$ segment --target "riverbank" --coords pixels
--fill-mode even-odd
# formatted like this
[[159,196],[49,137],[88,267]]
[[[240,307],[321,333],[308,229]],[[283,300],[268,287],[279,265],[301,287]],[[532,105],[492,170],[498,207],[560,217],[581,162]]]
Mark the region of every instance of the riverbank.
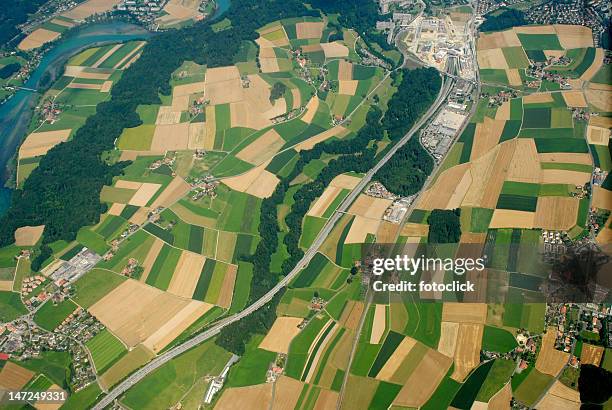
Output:
[[[42,86],[51,84],[57,80],[63,72],[64,66],[70,57],[87,48],[112,43],[126,42],[131,40],[148,39],[152,34],[139,26],[121,21],[111,21],[91,24],[82,28],[76,33],[56,43],[52,49],[45,53],[38,66],[32,73],[24,85],[25,88],[40,90]],[[20,143],[24,137],[32,117],[34,108],[41,97],[41,93],[24,90],[18,90],[14,96],[0,106],[0,215],[5,212],[10,202],[11,190],[5,186],[13,174],[11,162]]]

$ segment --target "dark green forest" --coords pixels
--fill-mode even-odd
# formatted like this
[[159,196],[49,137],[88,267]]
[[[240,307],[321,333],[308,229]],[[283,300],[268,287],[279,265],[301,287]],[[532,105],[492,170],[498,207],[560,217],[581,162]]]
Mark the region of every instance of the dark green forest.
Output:
[[457,208],[458,209],[451,210],[433,209],[427,220],[429,226],[428,243],[458,243],[461,236],[461,228],[460,219],[461,209]]
[[486,32],[491,31],[499,31],[518,26],[529,24],[525,19],[525,14],[519,10],[503,7],[503,8],[496,10],[492,13],[485,15],[485,22],[479,27],[480,31]]
[[0,47],[3,46],[13,38],[19,34],[20,32],[17,26],[27,21],[28,15],[36,12],[40,6],[47,2],[49,0],[3,0],[0,4]]

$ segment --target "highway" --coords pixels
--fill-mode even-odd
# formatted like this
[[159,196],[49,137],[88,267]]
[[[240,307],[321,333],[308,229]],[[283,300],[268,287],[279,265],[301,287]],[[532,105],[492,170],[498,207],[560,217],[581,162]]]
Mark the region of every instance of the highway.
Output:
[[312,259],[339,219],[361,192],[369,183],[378,170],[423,126],[445,101],[452,89],[453,79],[442,77],[442,85],[439,93],[433,104],[421,118],[378,162],[363,178],[344,200],[326,223],[300,261],[289,274],[282,279],[275,287],[255,302],[240,312],[221,320],[209,329],[158,356],[146,365],[135,372],[114,388],[92,408],[100,410],[112,404],[112,402],[149,374],[170,360],[217,335],[224,327],[245,317],[254,312],[266,304],[300,272]]

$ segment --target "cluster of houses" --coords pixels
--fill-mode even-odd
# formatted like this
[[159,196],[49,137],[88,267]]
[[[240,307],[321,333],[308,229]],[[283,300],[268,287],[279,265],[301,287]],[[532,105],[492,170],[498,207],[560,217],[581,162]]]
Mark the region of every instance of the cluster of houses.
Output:
[[18,320],[6,326],[0,334],[0,349],[6,357],[21,361],[39,357],[46,351],[70,352],[71,359],[69,384],[73,392],[78,391],[95,381],[95,371],[90,359],[88,351],[84,348],[84,344],[104,329],[104,326],[86,311],[79,308],[63,321],[52,333],[40,328],[27,320]]

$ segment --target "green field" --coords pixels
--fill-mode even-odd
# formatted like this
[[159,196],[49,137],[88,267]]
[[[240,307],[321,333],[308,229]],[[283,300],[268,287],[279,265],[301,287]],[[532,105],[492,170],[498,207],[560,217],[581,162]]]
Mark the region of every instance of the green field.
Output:
[[102,374],[107,369],[123,355],[127,352],[127,350],[121,341],[120,341],[111,333],[106,328],[85,344],[91,353],[92,358],[98,374]]
[[505,85],[509,84],[508,78],[505,70],[501,69],[481,69],[480,72],[481,78],[483,82],[488,83],[505,84]]
[[142,151],[149,150],[151,145],[155,128],[155,124],[144,124],[136,127],[124,129],[117,143],[117,147],[122,150],[140,150]]
[[81,278],[75,283],[76,295],[73,299],[80,306],[84,308],[89,308],[108,293],[126,280],[126,277],[103,269],[94,268]]
[[529,67],[529,61],[522,47],[507,47],[502,49],[502,51],[506,60],[508,64],[509,68],[525,68]]
[[477,369],[472,372],[468,378],[463,384],[451,402],[452,407],[460,409],[469,409],[474,402],[481,388],[487,379],[487,378],[495,361],[488,361],[488,362],[481,364]]
[[317,317],[313,318],[310,322],[293,340],[289,349],[289,355],[286,370],[286,374],[291,377],[295,378],[299,380],[301,378],[303,369],[307,362],[309,350],[314,340],[329,319],[325,314],[321,318]]
[[22,303],[19,294],[17,293],[6,291],[0,291],[0,321],[4,322],[8,322],[13,320],[22,315],[26,314],[28,311]]
[[551,109],[546,107],[544,108],[524,108],[524,114],[523,119],[522,128],[550,128],[551,124]]
[[266,382],[266,374],[270,363],[274,361],[276,357],[276,353],[257,348],[264,337],[263,335],[258,335],[251,340],[247,346],[245,353],[237,364],[232,367],[229,374],[227,383],[228,387],[236,387],[245,386],[262,383]]
[[167,289],[170,282],[176,266],[181,255],[182,251],[167,244],[164,244],[157,257],[146,280],[147,284],[151,285],[163,290]]
[[525,50],[563,50],[563,48],[559,42],[558,37],[554,34],[528,34],[518,33],[517,35],[522,45]]
[[531,407],[544,390],[553,380],[552,376],[541,373],[535,369],[532,369],[524,380],[514,392],[515,398],[522,403]]
[[65,299],[65,300],[56,305],[55,305],[50,301],[44,304],[36,313],[33,320],[40,326],[48,331],[52,331],[67,317],[77,309],[77,305],[69,299]]
[[476,401],[488,402],[509,380],[517,364],[512,360],[496,359],[493,363],[492,367],[488,373],[486,378],[476,397]]
[[212,340],[192,349],[180,356],[168,362],[150,374],[129,390],[121,400],[125,405],[135,409],[155,409],[171,407],[199,380],[208,375],[218,375],[231,355],[218,346]]
[[483,332],[482,349],[502,353],[508,352],[518,346],[516,340],[512,334],[506,330],[486,325]]

